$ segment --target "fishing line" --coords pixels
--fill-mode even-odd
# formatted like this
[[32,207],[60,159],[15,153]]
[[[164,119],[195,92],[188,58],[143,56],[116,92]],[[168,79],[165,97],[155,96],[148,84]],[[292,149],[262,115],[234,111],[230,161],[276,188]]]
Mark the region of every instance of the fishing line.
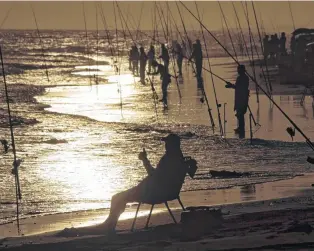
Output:
[[83,15],[84,19],[85,34],[86,42],[86,53],[88,61],[89,66],[88,69],[90,84],[90,88],[92,88],[91,74],[90,70],[91,72],[91,65],[89,49],[89,42],[87,30],[87,23],[86,19],[85,6],[84,2],[82,2]]
[[[151,80],[149,76],[148,77],[149,81],[150,81],[152,93],[154,95],[152,95],[154,103],[155,110],[157,121],[158,119],[157,108],[158,96],[154,87],[153,81]],[[127,23],[121,10],[117,1],[115,2],[120,15],[120,19],[121,21],[123,20],[126,28],[129,33],[131,39],[135,45],[137,45],[136,44],[135,40],[134,40]]]
[[114,65],[115,71],[118,76],[118,82],[117,80],[118,87],[118,91],[120,95],[120,104],[121,116],[123,116],[122,113],[122,95],[122,91],[120,79],[121,60],[120,58],[120,60],[119,67],[117,66],[118,62],[118,60],[120,57],[120,55],[118,45],[118,32],[117,27],[116,12],[114,3],[113,1],[114,17],[115,24],[116,30],[116,59],[114,63]]
[[236,51],[233,41],[229,28],[229,26],[228,26],[226,18],[221,5],[219,0],[218,3],[218,4],[222,15],[224,20],[225,26],[226,26],[230,41],[231,41],[233,50],[234,52],[235,58],[238,60]]
[[49,82],[49,77],[48,70],[45,57],[43,44],[40,33],[38,26],[37,20],[36,17],[32,4],[30,4],[30,5],[33,15],[36,26],[36,28],[38,36],[41,46],[42,55],[45,69],[45,72],[47,79],[49,85],[50,80]]
[[[216,90],[214,81],[212,72],[210,73],[212,82],[212,85],[214,93],[216,106],[218,117],[219,125],[221,136],[223,136],[223,130],[221,121],[221,117],[219,108],[220,104],[218,102]],[[209,58],[208,50],[206,41],[204,33],[203,28],[204,27],[200,26],[202,35],[204,42],[206,53],[206,54],[210,72],[212,70],[211,65]],[[209,107],[208,100],[206,95],[205,88],[202,88],[208,108],[209,109],[210,109]],[[197,3],[195,0],[195,4],[198,16],[200,19],[200,15]],[[212,127],[216,126],[215,125],[213,121],[213,118],[211,118],[212,123]],[[210,112],[210,116],[212,116],[211,114]],[[214,130],[213,128],[213,132],[214,134]]]
[[[179,97],[180,101],[180,105],[181,103],[182,97],[181,92],[180,90],[178,81],[176,73],[174,58],[173,59],[173,66],[174,76],[176,83]],[[166,21],[162,10],[160,10],[160,12],[159,13],[159,9],[157,5],[156,8],[157,6],[157,12],[159,16],[160,20],[162,21],[162,19],[160,14],[161,11],[162,17],[163,15],[163,19],[164,21],[166,26]],[[167,42],[169,39],[170,38],[166,37],[167,35],[165,29],[162,22],[161,23],[162,29],[163,29],[164,35],[166,38]],[[169,45],[166,46],[169,48]]]
[[[241,2],[244,13],[246,17],[249,33],[249,37],[251,52],[252,62],[251,60],[252,66],[253,76],[256,81],[256,78],[255,63],[253,50],[252,37],[254,35],[252,35],[250,23],[248,11],[247,7],[247,3],[245,3],[246,5],[246,13],[244,7],[242,2]],[[259,92],[257,84],[256,86],[255,84],[256,92],[257,103],[259,103]]]
[[292,2],[288,1],[290,13],[292,21],[294,31],[296,29],[295,26],[294,18],[293,15],[292,10],[291,3]]
[[[280,107],[273,99],[255,80],[246,72],[250,79],[257,84],[260,89],[271,101],[280,111],[286,118],[295,128],[305,139],[307,144],[314,150],[314,146],[312,142],[310,140],[296,124]],[[203,27],[214,39],[228,54],[239,66],[239,62],[235,60],[235,58],[231,55],[229,51],[225,49],[225,48],[212,32],[209,31],[202,23],[185,5],[181,0],[180,2],[191,15],[200,23]]]
[[[256,25],[258,32],[260,42],[262,50],[262,54],[264,55],[264,46],[265,46],[262,42],[262,41],[259,25],[257,19],[257,17],[254,4],[252,1],[252,6],[254,14]],[[262,67],[262,72],[265,79],[266,85],[266,87],[268,83],[269,87],[268,86],[270,93],[271,96],[272,92],[272,86],[269,76],[270,75],[269,72],[268,68],[267,59],[264,60],[264,61],[266,69],[267,77],[268,82],[267,80],[266,82],[266,77],[263,69]]]

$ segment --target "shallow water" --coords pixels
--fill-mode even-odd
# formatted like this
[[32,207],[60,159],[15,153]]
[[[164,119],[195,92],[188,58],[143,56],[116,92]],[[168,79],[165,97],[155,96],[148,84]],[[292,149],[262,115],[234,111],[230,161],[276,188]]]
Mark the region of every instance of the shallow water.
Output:
[[[90,68],[83,49],[68,46],[73,49],[64,56],[64,51],[55,50],[51,56],[61,60],[61,66],[49,69],[50,82],[46,81],[43,69],[29,69],[18,75],[11,73],[9,80],[13,82],[23,81],[36,84],[57,85],[48,89],[46,94],[36,98],[40,102],[51,106],[44,111],[35,110],[35,106],[25,105],[13,105],[14,114],[37,119],[40,123],[15,129],[18,157],[24,160],[20,170],[21,185],[23,197],[21,208],[23,216],[39,214],[102,208],[108,208],[110,199],[113,194],[136,185],[146,174],[137,156],[144,146],[152,163],[156,164],[164,152],[164,147],[160,139],[171,131],[182,135],[182,148],[185,155],[194,157],[200,163],[196,179],[187,178],[182,190],[216,189],[289,178],[305,172],[311,172],[311,168],[306,162],[306,157],[312,153],[298,133],[293,142],[285,130],[290,124],[275,107],[271,106],[267,98],[261,95],[259,107],[253,91],[249,102],[256,120],[262,127],[253,126],[254,140],[252,146],[249,139],[238,140],[232,131],[236,126],[236,120],[233,114],[233,92],[224,88],[224,82],[215,79],[218,100],[222,105],[220,110],[223,121],[223,104],[226,103],[226,132],[227,143],[218,136],[218,122],[214,96],[209,74],[204,75],[206,90],[216,126],[214,136],[209,125],[209,117],[206,105],[200,102],[201,95],[190,67],[184,66],[183,80],[178,84],[182,97],[180,102],[176,82],[173,80],[169,88],[169,110],[164,111],[158,102],[156,113],[149,83],[143,87],[127,70],[127,63],[125,57],[121,62],[121,73],[117,76],[110,65],[111,59],[103,53],[98,58],[98,85],[94,77],[95,64]],[[282,95],[273,97],[308,136],[313,138],[313,112],[312,101],[308,96],[303,107],[298,104],[300,96]],[[14,214],[14,180],[10,172],[12,156],[8,154],[1,157],[0,184],[2,188],[0,206],[3,213],[2,221],[9,221]],[[234,80],[236,76],[234,65],[229,58],[213,58],[211,61],[214,72],[228,80]],[[227,170],[253,173],[250,177],[233,179],[211,179],[208,175],[208,170]],[[161,95],[159,78],[155,76],[154,81],[158,95]],[[58,42],[71,43],[67,37],[59,34]],[[5,138],[9,138],[8,128],[0,128]],[[24,54],[25,59],[34,52],[34,48]],[[249,123],[247,115],[246,129],[249,138]],[[93,53],[89,58],[97,58]]]

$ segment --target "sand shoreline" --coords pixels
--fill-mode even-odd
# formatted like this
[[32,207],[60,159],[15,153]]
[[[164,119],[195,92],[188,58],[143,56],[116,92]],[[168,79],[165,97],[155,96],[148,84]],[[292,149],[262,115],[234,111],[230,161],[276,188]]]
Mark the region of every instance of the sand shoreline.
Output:
[[[274,204],[278,205],[278,202],[299,200],[313,197],[314,188],[310,186],[314,183],[314,174],[306,174],[303,176],[298,176],[293,179],[257,184],[250,186],[242,186],[225,189],[181,192],[181,198],[185,206],[208,206],[221,208],[226,213],[230,211],[230,207],[235,214],[235,208],[241,208],[247,205],[251,205],[255,210],[262,211],[268,208],[272,208]],[[108,210],[99,209],[75,212],[62,213],[40,216],[35,216],[21,220],[21,228],[23,236],[42,234],[61,230],[65,228],[78,227],[91,227],[101,223],[105,220],[108,214]],[[133,219],[137,205],[133,203],[121,217],[120,225],[117,229],[124,230],[130,229],[130,221]],[[0,236],[5,237],[12,237],[17,236],[16,222],[0,225]],[[164,218],[168,218],[166,208],[162,205],[157,205],[152,213],[155,215],[162,214]],[[139,217],[147,217],[149,210],[149,205],[143,205],[139,213]],[[175,210],[180,208],[176,200],[170,203],[170,207]],[[293,208],[295,205],[291,205]]]

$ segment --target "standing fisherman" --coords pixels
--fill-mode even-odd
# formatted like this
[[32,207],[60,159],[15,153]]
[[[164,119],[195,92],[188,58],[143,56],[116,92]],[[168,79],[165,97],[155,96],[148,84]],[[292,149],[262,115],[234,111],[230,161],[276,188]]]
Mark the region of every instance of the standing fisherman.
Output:
[[168,105],[167,100],[167,89],[169,85],[171,82],[171,76],[168,71],[168,68],[163,65],[158,63],[157,61],[153,61],[152,65],[156,68],[157,66],[157,71],[154,73],[152,74],[155,75],[160,74],[160,78],[162,81],[162,92],[163,96],[161,100],[159,101],[163,102],[165,108],[167,108]]
[[[149,50],[147,54],[148,60],[148,68],[149,66],[148,72],[151,73],[152,73],[152,63],[155,59],[155,49],[153,45],[151,45]],[[155,73],[155,68],[154,71]]]
[[140,50],[140,80],[142,84],[145,84],[145,72],[147,60],[147,56],[145,52],[143,47],[141,45]]
[[181,77],[182,75],[182,69],[183,55],[183,51],[181,46],[178,42],[176,45],[175,51],[176,55],[176,59],[178,67],[178,71],[179,69],[178,73]]
[[196,69],[196,75],[198,83],[198,87],[202,87],[203,86],[202,77],[202,63],[203,59],[202,50],[201,46],[200,41],[201,40],[197,39],[195,44],[193,44],[193,49],[192,56],[191,54],[190,61],[193,57],[195,63]]
[[248,106],[249,96],[249,79],[245,72],[245,66],[243,65],[239,65],[237,69],[239,75],[236,80],[236,81],[235,85],[229,82],[228,81],[225,87],[227,88],[231,88],[235,89],[235,94],[234,111],[236,111],[236,116],[238,120],[238,128],[235,129],[235,132],[238,133],[241,138],[245,137],[244,136],[245,130],[245,122],[244,115],[246,114]]
[[129,51],[129,70],[132,71],[132,58],[133,46]]
[[264,39],[263,37],[263,42],[264,56],[264,60],[267,60],[268,57],[270,52],[270,47],[269,49],[270,45],[269,40],[269,36],[267,35],[265,35]]
[[280,49],[280,51],[281,55],[285,55],[287,54],[286,49],[286,39],[285,32],[282,32],[281,35],[279,43]]
[[161,44],[161,55],[158,57],[162,59],[164,63],[164,68],[165,66],[168,72],[169,62],[169,54],[167,48],[166,49],[165,44]]
[[135,71],[137,76],[139,75],[138,73],[138,69],[139,53],[137,47],[134,45],[132,48],[131,57],[132,65],[132,69],[133,75],[135,75]]

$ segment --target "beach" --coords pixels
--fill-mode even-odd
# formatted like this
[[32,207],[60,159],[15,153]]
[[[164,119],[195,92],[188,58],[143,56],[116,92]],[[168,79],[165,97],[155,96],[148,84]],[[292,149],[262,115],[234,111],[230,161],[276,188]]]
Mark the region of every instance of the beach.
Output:
[[[152,217],[149,229],[144,230],[145,220],[145,205],[143,214],[137,220],[135,232],[131,233],[130,228],[134,214],[130,214],[130,219],[126,219],[119,222],[116,234],[108,236],[102,233],[101,225],[97,225],[102,217],[100,212],[95,212],[48,216],[46,220],[42,217],[30,219],[35,225],[33,229],[39,230],[44,224],[53,231],[53,222],[57,225],[59,220],[59,228],[71,223],[72,226],[87,226],[63,232],[55,231],[25,237],[11,238],[5,238],[1,240],[1,247],[10,250],[56,250],[60,249],[73,250],[198,250],[306,250],[313,248],[313,234],[310,226],[314,224],[314,208],[313,191],[308,188],[309,183],[313,180],[313,175],[309,177],[298,177],[290,181],[282,181],[266,184],[256,185],[256,194],[261,194],[255,198],[260,201],[243,202],[252,200],[252,195],[244,193],[239,202],[236,195],[240,193],[239,189],[231,189],[224,191],[198,192],[196,196],[189,196],[182,193],[181,197],[186,206],[195,205],[195,199],[191,201],[192,197],[203,200],[199,205],[212,205],[216,209],[220,207],[223,217],[222,223],[217,224],[217,220],[213,217],[206,221],[206,229],[200,232],[198,228],[204,226],[200,221],[195,223],[195,229],[184,230],[184,224],[173,224],[168,213],[159,211],[160,207],[156,208],[155,213]],[[269,199],[272,197],[268,191],[263,193],[263,189],[271,189],[274,193],[273,197],[295,195],[294,197],[290,197],[278,199]],[[180,210],[174,210],[175,217],[180,220]],[[30,222],[24,224],[31,226]],[[229,194],[223,196],[224,192]],[[98,215],[99,219],[95,220]]]
[[[208,107],[199,100],[204,96],[198,88],[190,66],[184,65],[183,81],[179,83],[172,81],[169,90],[169,110],[163,110],[161,103],[154,108],[150,85],[141,85],[129,72],[126,58],[122,58],[121,75],[115,75],[109,63],[111,59],[104,52],[92,65],[88,65],[89,58],[78,52],[80,48],[75,48],[75,53],[68,52],[67,63],[49,68],[50,82],[43,79],[43,67],[25,67],[23,73],[18,75],[23,85],[10,82],[13,114],[19,122],[15,127],[18,157],[24,160],[20,170],[22,196],[20,216],[22,236],[18,237],[15,214],[14,181],[8,167],[12,164],[11,152],[2,156],[1,204],[0,248],[15,250],[40,250],[217,250],[275,250],[284,247],[294,250],[311,249],[313,234],[294,233],[292,227],[307,223],[313,226],[313,187],[314,179],[312,167],[305,159],[313,153],[299,133],[292,139],[285,130],[290,124],[265,95],[260,95],[258,104],[254,84],[250,83],[250,106],[258,124],[253,126],[253,140],[249,138],[249,116],[246,116],[246,139],[238,139],[233,130],[237,124],[233,109],[233,92],[225,89],[223,81],[215,79],[215,85],[221,107],[220,111],[226,122],[226,135],[219,137],[219,122],[210,74],[204,74],[205,88],[216,126],[213,134],[209,120]],[[136,185],[146,174],[136,155],[145,147],[153,164],[157,164],[164,151],[164,146],[160,139],[169,133],[178,133],[182,139],[182,148],[185,155],[194,157],[198,162],[199,168],[194,179],[186,178],[181,194],[181,198],[185,206],[208,206],[221,209],[223,220],[212,225],[210,219],[204,233],[197,234],[183,232],[184,224],[174,225],[164,205],[155,206],[149,230],[143,230],[150,206],[141,205],[135,233],[129,233],[137,204],[130,204],[122,216],[115,235],[106,236],[100,226],[109,213],[111,195]],[[273,73],[274,99],[310,138],[314,137],[312,126],[314,116],[311,96],[306,96],[304,105],[299,105],[303,88],[295,85],[281,86]],[[236,79],[236,64],[226,57],[212,58],[212,71],[230,82]],[[209,170],[247,172],[247,177],[214,179],[209,174]],[[176,200],[169,204],[179,222],[181,217],[180,207]],[[50,62],[63,59],[62,51],[49,56]],[[4,121],[0,132],[9,140],[9,130]],[[157,92],[161,96],[159,78],[153,78]],[[2,120],[6,121],[4,100],[1,100]],[[59,33],[60,40],[73,35]],[[243,57],[241,61],[251,70],[247,60]],[[97,72],[98,84],[91,78]],[[208,68],[208,62],[204,59],[204,67]],[[15,73],[11,73],[9,80],[13,79]],[[261,86],[266,87],[260,76]],[[261,69],[256,67],[258,77]],[[97,62],[99,70],[94,72]],[[180,100],[178,88],[183,96]],[[26,58],[30,55],[21,53]],[[271,70],[276,73],[276,66]],[[222,112],[225,103],[226,111]]]

